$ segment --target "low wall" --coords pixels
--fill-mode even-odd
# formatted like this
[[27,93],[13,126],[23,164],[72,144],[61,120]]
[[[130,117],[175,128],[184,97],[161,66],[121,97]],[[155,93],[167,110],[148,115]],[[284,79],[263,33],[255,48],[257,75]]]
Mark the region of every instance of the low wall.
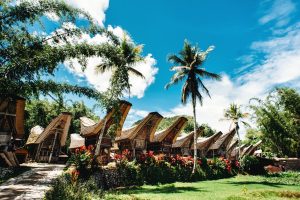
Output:
[[299,170],[300,172],[300,159],[298,158],[275,158],[275,161],[276,165],[280,165],[284,166],[286,170]]

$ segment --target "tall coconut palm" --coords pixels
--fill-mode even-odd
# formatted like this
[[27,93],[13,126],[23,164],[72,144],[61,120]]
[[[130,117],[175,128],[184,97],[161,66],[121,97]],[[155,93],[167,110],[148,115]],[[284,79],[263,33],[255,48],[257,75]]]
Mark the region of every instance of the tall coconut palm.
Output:
[[[128,39],[128,38],[124,33],[124,37],[120,41],[119,45],[116,46],[116,48],[107,48],[111,51],[107,52],[110,56],[106,56],[110,59],[104,59],[103,62],[96,67],[96,72],[102,73],[111,70],[112,72],[112,76],[110,80],[110,87],[107,93],[107,100],[105,105],[109,110],[116,106],[117,102],[123,97],[124,91],[128,91],[130,97],[130,88],[131,86],[129,82],[129,75],[132,74],[138,77],[144,78],[143,74],[134,68],[137,63],[143,61],[144,59],[141,54],[143,45],[136,45]],[[95,156],[99,155],[100,151],[100,147],[104,133],[107,121],[105,121],[99,137],[95,151]],[[112,49],[115,52],[111,52]],[[106,45],[111,45],[110,43]]]
[[234,123],[235,127],[235,131],[238,137],[238,146],[239,150],[237,159],[238,158],[239,159],[241,153],[240,150],[240,143],[239,126],[239,122],[240,122],[246,126],[249,126],[249,124],[243,120],[243,119],[247,118],[249,114],[247,113],[243,113],[241,110],[240,106],[234,103],[231,103],[229,107],[229,108],[224,111],[224,116],[225,118],[221,120],[230,120],[231,122],[229,129],[229,131]]
[[184,81],[181,93],[181,103],[186,104],[191,95],[192,106],[193,110],[194,124],[194,159],[193,174],[195,171],[197,159],[197,151],[196,147],[197,133],[196,108],[197,98],[202,106],[203,102],[203,94],[198,90],[200,89],[207,95],[210,97],[209,91],[206,87],[202,81],[203,78],[209,78],[215,80],[220,80],[221,76],[217,74],[206,71],[204,68],[200,68],[203,64],[206,59],[209,52],[213,50],[213,46],[211,46],[205,51],[201,51],[197,46],[193,46],[187,41],[185,40],[183,48],[179,53],[179,55],[174,54],[169,56],[168,60],[176,65],[170,68],[175,72],[170,81],[165,87],[167,89],[172,85],[179,83],[180,81]]

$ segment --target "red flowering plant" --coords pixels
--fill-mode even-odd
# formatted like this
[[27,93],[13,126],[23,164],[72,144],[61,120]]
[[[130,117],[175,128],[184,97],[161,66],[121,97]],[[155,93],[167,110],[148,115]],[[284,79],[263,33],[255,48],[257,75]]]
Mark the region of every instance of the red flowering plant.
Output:
[[130,160],[131,156],[131,154],[129,150],[128,149],[124,149],[126,150],[123,150],[121,154],[115,154],[114,157],[115,161],[118,162],[126,161]]
[[224,158],[224,157],[221,157],[217,158],[212,159],[214,160],[210,160],[209,159],[208,164],[212,170],[213,174],[212,174],[215,178],[219,178],[226,177],[233,175],[232,170],[232,164],[230,160]]
[[69,164],[71,165],[75,165],[75,166],[78,171],[78,175],[83,173],[84,174],[86,173],[83,171],[86,171],[91,168],[94,156],[93,149],[94,151],[94,146],[90,145],[88,147],[84,146],[80,147],[81,148],[76,148],[74,153],[73,153],[68,161]]

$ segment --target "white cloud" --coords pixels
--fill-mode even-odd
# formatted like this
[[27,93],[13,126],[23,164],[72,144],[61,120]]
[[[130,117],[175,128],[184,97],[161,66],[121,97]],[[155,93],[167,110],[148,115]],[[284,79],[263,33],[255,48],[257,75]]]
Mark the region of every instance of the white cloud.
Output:
[[66,3],[75,7],[83,10],[87,12],[102,26],[105,19],[105,12],[109,5],[109,0],[65,0]]
[[265,15],[260,18],[259,21],[260,24],[266,24],[272,21],[276,21],[276,26],[279,27],[283,26],[288,24],[290,20],[290,14],[294,12],[296,9],[296,7],[294,3],[290,0],[277,0],[273,1],[269,1],[266,3],[268,7],[270,2],[272,4],[271,8],[267,9]]
[[[88,83],[95,87],[98,91],[102,92],[107,90],[109,86],[109,83],[112,72],[110,71],[103,73],[96,73],[96,66],[101,63],[102,59],[98,57],[92,57],[87,60],[87,67],[83,72],[81,66],[76,59],[69,62],[64,63],[70,71],[76,75],[87,80]],[[155,80],[155,76],[159,68],[155,67],[156,61],[151,54],[145,55],[145,60],[138,63],[132,67],[140,71],[144,75],[145,79],[129,74],[129,81],[131,85],[130,94],[131,96],[135,96],[138,98],[142,98],[146,89],[152,84],[153,84]],[[86,34],[79,38],[73,38],[74,42],[86,42],[90,44],[100,44],[109,40],[103,35],[99,35],[99,34],[94,37],[90,37],[90,36]],[[120,27],[114,27],[108,26],[108,30],[112,31],[116,35],[123,38],[125,31]],[[128,36],[127,36],[130,41],[133,40]]]

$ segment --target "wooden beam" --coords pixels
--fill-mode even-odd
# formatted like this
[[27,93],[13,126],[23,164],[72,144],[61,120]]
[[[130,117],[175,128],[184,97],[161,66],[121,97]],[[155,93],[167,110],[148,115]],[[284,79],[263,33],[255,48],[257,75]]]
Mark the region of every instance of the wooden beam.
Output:
[[12,152],[8,151],[5,151],[4,153],[14,167],[19,166],[15,161],[14,157]]
[[5,161],[9,167],[13,167],[12,163],[10,162],[4,153],[0,153],[0,157],[4,160],[5,160]]

